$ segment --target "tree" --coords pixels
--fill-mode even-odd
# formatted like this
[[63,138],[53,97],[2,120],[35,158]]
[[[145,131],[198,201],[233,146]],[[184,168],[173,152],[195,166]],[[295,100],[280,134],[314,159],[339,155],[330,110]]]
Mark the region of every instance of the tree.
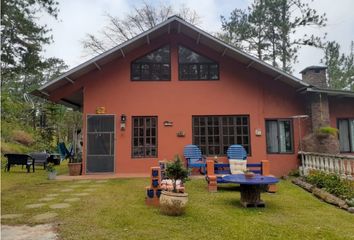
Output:
[[324,58],[320,61],[328,67],[327,72],[328,78],[328,82],[330,87],[335,89],[350,90],[354,91],[354,41],[351,42],[350,51],[348,55],[342,54],[340,52],[340,46],[336,41],[332,41],[326,43],[324,50]]
[[223,32],[218,35],[229,43],[256,56],[261,60],[268,61],[275,67],[280,67],[285,71],[292,72],[292,64],[297,60],[297,52],[300,47],[304,45],[318,47],[322,47],[322,38],[312,34],[308,35],[306,34],[300,38],[295,38],[295,33],[302,28],[310,26],[324,27],[327,20],[325,14],[319,15],[315,10],[310,8],[308,4],[302,3],[301,0],[255,0],[246,11],[239,9],[232,10],[229,20],[221,15],[222,28]]
[[57,19],[58,9],[57,7],[58,3],[54,0],[1,0],[1,56],[2,82],[10,81],[13,75],[37,73],[39,72],[45,63],[40,55],[43,45],[51,43],[51,36],[47,34],[50,30],[45,26],[38,25],[35,20],[39,13],[43,13],[44,12]]
[[172,15],[177,15],[189,22],[194,24],[198,24],[200,18],[195,11],[188,8],[183,5],[177,11],[170,5],[160,5],[156,7],[153,5],[145,2],[140,8],[136,7],[122,19],[118,17],[107,14],[106,15],[108,23],[98,35],[91,34],[87,34],[86,38],[82,42],[84,49],[87,51],[88,55],[97,55],[121,43],[134,37],[140,33],[145,31],[153,27],[167,19]]
[[[37,140],[48,146],[54,137],[67,131],[73,124],[73,117],[81,113],[75,113],[62,106],[55,105],[42,99],[28,96],[28,92],[63,73],[67,68],[66,64],[60,59],[56,58],[43,58],[42,54],[43,46],[51,43],[52,39],[49,28],[45,25],[41,25],[36,22],[37,17],[45,13],[57,19],[58,10],[58,2],[54,0],[1,0],[1,97],[1,120],[2,130],[8,133],[5,140],[11,140],[11,132],[16,129],[20,129],[28,132],[32,132],[41,137]],[[39,124],[39,119],[47,119],[46,121],[51,124],[51,129],[47,128],[38,128]]]

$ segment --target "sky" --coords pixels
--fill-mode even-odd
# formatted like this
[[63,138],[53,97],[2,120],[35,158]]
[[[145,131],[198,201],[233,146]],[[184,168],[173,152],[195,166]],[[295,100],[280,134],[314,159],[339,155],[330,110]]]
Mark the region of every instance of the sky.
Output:
[[[87,33],[96,34],[108,23],[105,17],[105,13],[122,18],[134,7],[143,3],[139,0],[58,0],[60,11],[58,21],[44,14],[39,17],[39,22],[48,26],[52,31],[53,38],[54,42],[45,48],[44,57],[55,57],[63,59],[68,66],[72,68],[89,59],[81,44]],[[320,13],[326,13],[328,20],[327,26],[323,28],[313,27],[298,31],[296,36],[300,36],[305,33],[313,33],[321,35],[327,32],[327,40],[336,41],[340,44],[342,52],[348,52],[350,49],[350,43],[354,38],[354,0],[316,0],[312,2],[311,0],[303,0],[303,2],[307,2]],[[146,0],[146,2],[155,4],[164,3],[168,3],[177,8],[182,4],[191,9],[195,10],[201,18],[200,28],[210,33],[214,33],[220,31],[221,27],[220,15],[228,16],[233,9],[238,8],[245,9],[253,1],[249,0],[172,0],[161,1],[153,0]],[[298,62],[294,66],[294,71],[293,75],[300,78],[299,72],[307,66],[316,65],[320,65],[320,59],[324,56],[321,50],[308,47],[303,47],[298,54]]]

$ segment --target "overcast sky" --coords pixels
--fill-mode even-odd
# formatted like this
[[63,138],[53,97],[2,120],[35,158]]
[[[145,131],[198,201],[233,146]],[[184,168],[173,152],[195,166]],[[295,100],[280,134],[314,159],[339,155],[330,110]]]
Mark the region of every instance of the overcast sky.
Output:
[[[46,47],[44,55],[47,57],[55,57],[63,59],[71,68],[76,66],[84,61],[88,59],[83,49],[81,42],[87,33],[95,34],[101,30],[107,23],[103,14],[108,13],[114,16],[124,17],[134,6],[139,6],[143,1],[131,0],[58,0],[60,5],[59,21],[53,19],[46,16],[40,17],[40,22],[46,24],[51,28],[54,42],[50,46]],[[315,27],[307,29],[307,33],[316,33],[321,34],[328,33],[327,39],[337,41],[341,44],[343,52],[348,52],[350,47],[350,41],[354,39],[354,0],[318,0],[313,2],[305,0],[320,13],[326,13],[328,18],[328,23],[327,27],[320,29]],[[252,0],[184,0],[160,1],[146,0],[155,4],[162,2],[170,3],[177,8],[182,4],[196,11],[201,18],[201,23],[199,27],[206,31],[211,33],[219,31],[221,27],[220,19],[220,15],[228,16],[231,11],[236,8],[246,8]],[[301,76],[297,73],[307,66],[320,64],[320,60],[323,56],[320,50],[307,47],[300,50],[298,62],[295,66],[294,76],[300,77]]]

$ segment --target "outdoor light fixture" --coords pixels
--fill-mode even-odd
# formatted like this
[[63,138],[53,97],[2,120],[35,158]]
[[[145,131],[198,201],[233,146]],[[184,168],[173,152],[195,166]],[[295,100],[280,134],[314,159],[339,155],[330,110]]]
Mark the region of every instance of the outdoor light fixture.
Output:
[[122,131],[124,131],[126,127],[126,116],[127,115],[123,114],[121,116],[121,122],[120,127]]

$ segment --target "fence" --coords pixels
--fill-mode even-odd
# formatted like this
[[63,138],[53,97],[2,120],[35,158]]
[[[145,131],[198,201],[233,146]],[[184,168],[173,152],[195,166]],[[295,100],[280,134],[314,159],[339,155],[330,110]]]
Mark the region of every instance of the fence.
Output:
[[300,151],[299,154],[301,158],[300,175],[307,175],[310,170],[319,170],[331,173],[335,173],[340,175],[343,177],[350,179],[354,179],[354,155],[345,155],[339,154],[337,155],[320,153],[304,152]]

